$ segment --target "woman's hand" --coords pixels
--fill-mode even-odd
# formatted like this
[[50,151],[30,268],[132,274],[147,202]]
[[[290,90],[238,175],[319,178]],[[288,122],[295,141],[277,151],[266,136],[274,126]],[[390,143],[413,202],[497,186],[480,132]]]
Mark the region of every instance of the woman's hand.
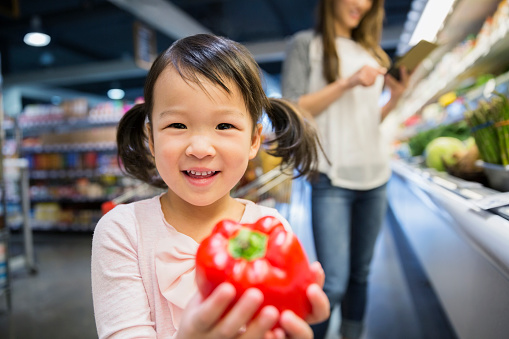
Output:
[[239,300],[223,318],[222,315],[234,299],[236,292],[234,286],[228,283],[223,283],[216,288],[208,298],[204,299],[199,292],[191,301],[183,313],[177,338],[188,339],[209,339],[243,338],[248,339],[252,338],[269,339],[274,339],[285,338],[285,334],[281,329],[271,330],[277,322],[280,316],[278,310],[272,306],[267,306],[262,309],[255,319],[251,320],[263,301],[263,294],[257,289],[253,288],[246,291]]
[[328,299],[322,288],[325,280],[325,275],[320,263],[315,262],[310,266],[315,276],[315,284],[310,285],[307,290],[307,294],[312,306],[312,313],[304,320],[299,317],[289,310],[282,312],[279,322],[288,337],[294,339],[309,339],[313,338],[313,333],[309,324],[319,323],[325,321],[330,315],[330,304]]
[[385,79],[385,84],[391,92],[391,96],[388,102],[382,107],[381,114],[381,121],[383,121],[388,115],[397,105],[400,99],[407,88],[410,75],[406,68],[404,66],[400,68],[400,81],[397,81],[392,75],[386,74]]
[[395,99],[395,102],[399,101],[399,100],[405,91],[407,89],[410,75],[406,68],[403,66],[399,68],[400,74],[400,81],[396,80],[392,75],[386,73],[385,80],[386,85],[391,92],[391,100]]
[[371,66],[365,65],[355,73],[347,79],[347,86],[350,88],[360,85],[366,87],[372,86],[375,83],[377,76],[386,74],[387,70],[384,68],[376,68]]

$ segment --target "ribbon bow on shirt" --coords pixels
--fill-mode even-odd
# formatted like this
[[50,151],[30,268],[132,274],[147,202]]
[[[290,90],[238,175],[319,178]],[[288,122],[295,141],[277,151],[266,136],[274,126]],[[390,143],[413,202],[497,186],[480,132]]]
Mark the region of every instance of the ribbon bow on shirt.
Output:
[[178,329],[183,310],[197,291],[197,287],[195,281],[195,264],[196,254],[199,244],[191,238],[180,233],[174,229],[170,229],[170,236],[160,239],[156,245],[155,258],[155,267],[158,284],[161,293],[168,302],[174,327]]

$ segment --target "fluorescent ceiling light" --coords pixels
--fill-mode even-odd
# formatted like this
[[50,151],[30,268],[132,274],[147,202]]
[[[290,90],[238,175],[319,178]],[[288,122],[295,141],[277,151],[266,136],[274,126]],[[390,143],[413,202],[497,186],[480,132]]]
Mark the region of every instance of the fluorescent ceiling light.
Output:
[[122,89],[114,88],[109,90],[108,90],[107,94],[110,99],[115,100],[120,100],[124,98],[125,93]]
[[44,33],[40,32],[28,32],[24,37],[24,42],[28,45],[37,47],[41,47],[45,46],[49,44],[51,40],[50,36]]
[[30,23],[31,31],[27,33],[24,37],[24,42],[28,45],[37,47],[41,47],[45,46],[49,44],[51,40],[51,38],[48,34],[44,33],[40,26],[42,26],[40,17],[36,15],[32,18]]
[[421,40],[426,40],[431,42],[435,41],[437,34],[441,28],[445,19],[449,13],[453,5],[455,0],[428,0],[425,8],[418,22],[410,40],[409,45],[412,46],[416,45]]

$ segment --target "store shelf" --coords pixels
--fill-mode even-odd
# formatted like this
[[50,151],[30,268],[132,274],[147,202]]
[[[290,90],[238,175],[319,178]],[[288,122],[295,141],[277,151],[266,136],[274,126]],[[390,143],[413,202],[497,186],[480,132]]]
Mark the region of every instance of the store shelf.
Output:
[[91,119],[81,120],[57,119],[56,120],[40,121],[29,121],[19,124],[19,128],[23,131],[23,137],[28,137],[37,136],[46,133],[59,133],[72,131],[80,129],[88,129],[96,127],[105,127],[116,126],[118,123],[118,119],[99,121],[89,120]]
[[497,34],[497,38],[490,41],[485,45],[478,45],[467,54],[462,56],[457,62],[453,63],[452,68],[448,68],[446,72],[441,71],[437,69],[430,73],[427,78],[421,80],[415,87],[410,90],[400,106],[400,114],[404,120],[414,114],[427,104],[437,101],[440,96],[461,86],[463,82],[472,77],[487,73],[499,74],[505,70],[509,64],[509,60],[505,59],[505,55],[509,49],[509,30],[503,26]]
[[58,105],[40,104],[31,104],[24,107],[23,112],[8,127],[11,147],[16,156],[24,157],[28,163],[30,215],[30,228],[38,230],[92,230],[102,214],[101,204],[111,199],[139,183],[125,177],[119,166],[117,157],[116,136],[116,127],[125,110],[130,107],[119,102],[106,102],[90,108],[85,98],[64,101]]
[[24,154],[29,153],[52,153],[75,152],[99,151],[102,152],[114,152],[118,149],[115,142],[108,143],[102,142],[103,143],[92,142],[87,143],[71,144],[40,145],[30,146],[25,146],[20,149]]
[[105,170],[107,171],[92,169],[85,169],[83,170],[32,170],[30,173],[30,179],[51,179],[74,178],[95,178],[106,175],[113,176],[121,176],[123,173],[119,170],[114,171],[112,170]]
[[509,220],[501,216],[505,207],[487,210],[480,208],[475,202],[484,197],[501,193],[476,184],[412,165],[395,159],[392,163],[393,175],[388,186],[389,206],[428,277],[457,334],[459,339],[492,338],[505,338],[509,332],[509,324],[506,320],[509,315],[509,246]]
[[429,75],[432,70],[434,65],[446,54],[470,35],[478,33],[487,17],[494,13],[500,0],[456,0],[452,10],[446,18],[443,26],[437,35],[436,43],[440,46],[435,51],[431,53],[423,67],[418,67],[412,77],[414,82],[418,82]]
[[455,45],[466,38],[470,34],[475,34],[480,30],[486,18],[494,13],[501,0],[457,0],[452,10],[446,19],[444,25],[437,36],[437,42],[442,45]]
[[[441,95],[472,83],[478,75],[489,73],[497,75],[504,72],[509,65],[509,60],[504,56],[509,49],[509,19],[506,14],[500,15],[501,11],[496,11],[500,0],[486,0],[482,1],[468,0],[457,0],[454,6],[437,38],[437,42],[440,46],[418,67],[410,79],[409,87],[396,110],[401,120],[405,120],[409,117],[417,113],[428,104],[436,102]],[[485,24],[491,15],[495,15],[496,19],[484,29]],[[475,39],[467,44],[465,39],[470,35],[476,35]]]
[[430,169],[408,164],[403,161],[394,160],[392,164],[393,171],[400,176],[404,177],[407,181],[428,193],[439,201],[437,213],[447,212],[452,215],[461,231],[476,245],[481,254],[487,257],[501,273],[509,279],[509,232],[509,215],[502,214],[504,209],[483,210],[476,204],[477,200],[504,193],[485,187],[478,183],[463,180],[449,175],[443,172],[438,172]]

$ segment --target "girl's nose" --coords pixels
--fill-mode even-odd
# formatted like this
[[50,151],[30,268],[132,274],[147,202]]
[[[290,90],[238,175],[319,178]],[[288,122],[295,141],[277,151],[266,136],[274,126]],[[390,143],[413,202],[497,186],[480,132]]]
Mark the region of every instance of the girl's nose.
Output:
[[205,158],[206,157],[215,155],[215,149],[210,141],[208,137],[199,135],[197,135],[192,137],[188,146],[186,149],[186,156],[193,156],[199,159]]

